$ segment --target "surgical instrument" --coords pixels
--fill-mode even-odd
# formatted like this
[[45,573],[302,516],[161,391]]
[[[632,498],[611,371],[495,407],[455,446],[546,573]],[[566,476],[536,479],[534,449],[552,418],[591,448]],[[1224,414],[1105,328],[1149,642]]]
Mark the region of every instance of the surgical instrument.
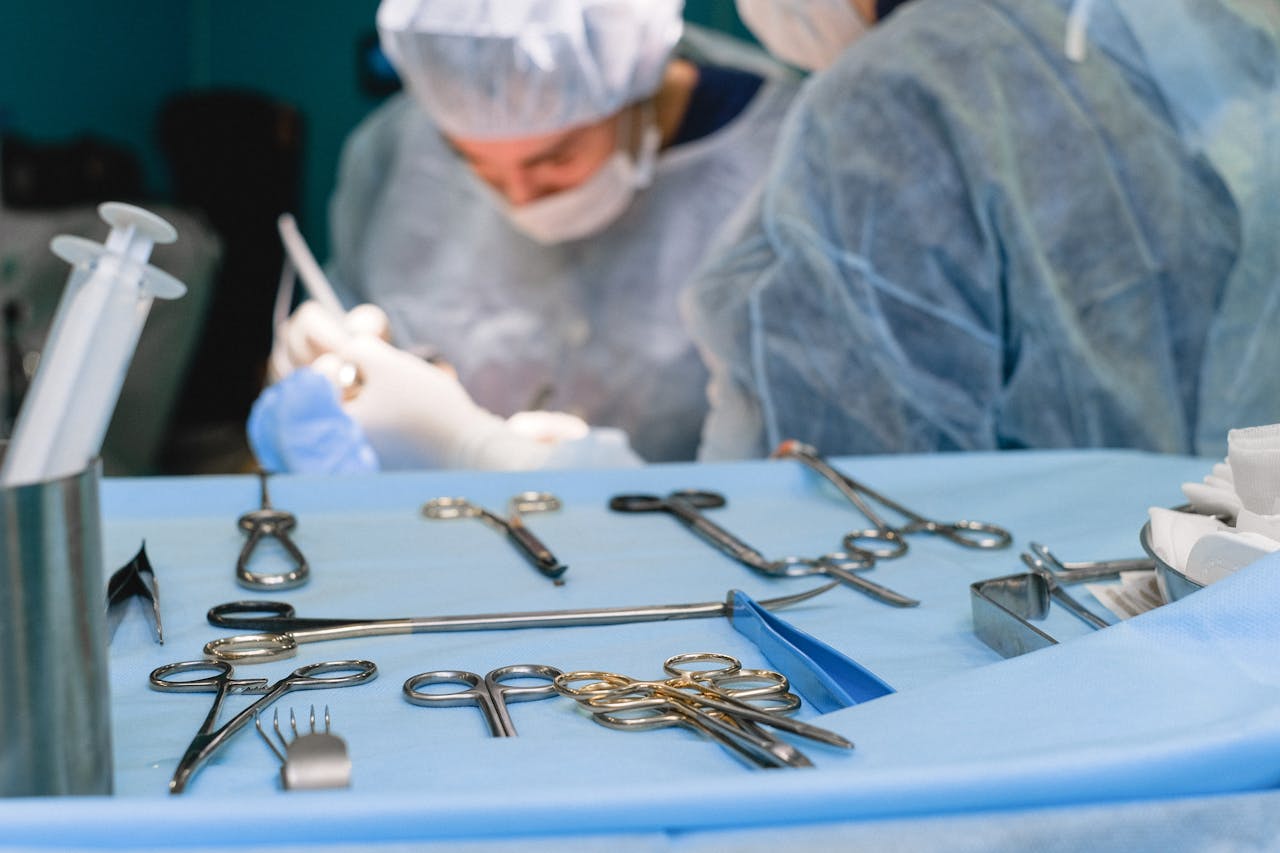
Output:
[[[981,549],[1006,548],[1012,541],[1012,536],[1006,529],[990,523],[965,520],[946,522],[932,520],[912,511],[835,469],[812,446],[790,439],[781,443],[771,455],[775,458],[788,458],[800,461],[830,481],[872,524],[873,528],[851,532],[843,538],[846,551],[861,547],[871,551],[876,557],[885,559],[900,556],[907,551],[908,546],[904,536],[915,533],[929,533],[941,536],[960,546]],[[896,529],[871,507],[867,499],[874,501],[905,519],[905,523]],[[868,547],[867,542],[885,543]]]
[[521,513],[557,511],[562,505],[557,497],[547,492],[526,491],[513,496],[508,503],[508,517],[504,518],[461,497],[439,497],[426,502],[422,508],[423,515],[432,519],[478,518],[504,534],[535,569],[558,585],[564,585],[562,576],[568,567],[560,562],[543,543],[528,530],[521,517]]
[[[367,620],[331,618],[297,618],[295,609],[287,603],[272,601],[242,601],[218,605],[208,610],[207,619],[213,625],[227,628],[270,632],[227,637],[211,641],[204,646],[205,655],[225,661],[271,661],[293,656],[301,643],[375,636],[438,632],[609,625],[668,620],[727,616],[733,612],[735,591],[729,590],[725,601],[704,603],[454,616]],[[831,589],[837,583],[831,582],[797,594],[756,602],[765,608],[782,608],[814,597]]]
[[1152,558],[1127,558],[1098,561],[1085,561],[1065,562],[1058,559],[1046,545],[1032,541],[1028,546],[1029,550],[1021,555],[1021,560],[1033,571],[1048,571],[1063,581],[1099,579],[1115,576],[1123,572],[1134,571],[1152,571],[1156,567]]
[[126,376],[154,299],[177,299],[188,290],[179,280],[148,263],[153,245],[173,242],[178,235],[171,223],[144,209],[110,201],[97,207],[100,217],[112,227],[104,244],[72,235],[58,235],[50,244],[51,251],[73,266],[58,305],[32,384],[18,414],[9,448],[0,467],[0,483],[7,487],[61,478],[86,469],[99,454]]
[[149,621],[157,644],[163,644],[163,628],[160,611],[158,583],[146,552],[144,542],[139,551],[130,561],[111,575],[107,585],[107,628],[110,641],[128,609],[129,603],[135,599],[143,602],[143,610]]
[[[236,566],[236,578],[238,583],[248,588],[264,590],[280,590],[294,588],[306,582],[310,571],[307,561],[288,534],[297,524],[296,518],[292,513],[272,507],[268,490],[268,473],[260,469],[257,473],[260,485],[260,508],[241,515],[237,523],[248,535],[239,555]],[[249,568],[249,563],[256,547],[267,537],[275,537],[293,561],[293,568],[283,572],[271,573],[252,572]]]
[[[167,664],[152,671],[149,680],[152,689],[167,692],[213,692],[215,696],[210,710],[181,759],[170,781],[169,789],[172,794],[182,793],[192,777],[209,758],[241,728],[283,695],[294,690],[353,686],[373,679],[378,671],[374,663],[362,660],[348,660],[323,662],[303,666],[271,685],[265,678],[237,679],[232,677],[232,667],[227,661],[201,660]],[[262,694],[260,698],[220,727],[215,727],[223,701],[229,694]],[[179,675],[202,671],[214,673],[200,678],[174,678]],[[327,675],[340,672],[344,675]]]
[[704,515],[700,509],[723,507],[726,499],[718,493],[701,490],[677,490],[665,497],[643,494],[618,495],[610,499],[609,508],[614,511],[630,513],[649,512],[667,512],[717,549],[756,572],[771,577],[794,577],[821,574],[827,575],[884,603],[900,607],[918,606],[918,601],[861,577],[856,571],[873,567],[876,557],[870,552],[857,548],[813,558],[789,557],[778,560],[771,560]]
[[1070,596],[1050,573],[1034,571],[980,581],[971,584],[971,607],[975,634],[989,646],[1005,657],[1011,657],[1056,644],[1053,637],[1031,624],[1030,620],[1041,620],[1048,616],[1051,598],[1056,599],[1074,615],[1095,629],[1108,627],[1108,623]]
[[[674,656],[664,661],[664,672],[671,677],[658,681],[641,681],[614,673],[586,671],[563,674],[556,679],[557,690],[572,697],[593,713],[599,723],[617,728],[646,728],[675,724],[691,726],[765,766],[810,766],[811,762],[795,748],[761,731],[760,726],[775,728],[841,748],[852,748],[854,744],[835,732],[778,715],[799,707],[799,698],[790,692],[786,677],[768,670],[747,670],[732,656],[715,653],[694,653]],[[697,670],[690,665],[700,663],[711,667]],[[645,713],[638,717],[621,715],[636,711]],[[759,702],[772,706],[767,709],[753,704]]]
[[[424,672],[411,677],[403,684],[403,694],[410,703],[421,706],[451,706],[474,705],[479,708],[485,718],[490,734],[495,737],[512,737],[517,735],[507,707],[509,703],[542,699],[558,695],[554,681],[561,673],[559,669],[539,664],[516,664],[497,668],[482,676],[463,670],[443,670]],[[429,684],[464,684],[463,690],[437,692],[419,689]],[[537,679],[545,682],[540,684],[510,684],[505,682],[517,679]]]
[[281,762],[280,776],[282,785],[286,790],[319,789],[346,787],[350,786],[351,764],[344,739],[332,733],[329,709],[326,705],[323,714],[323,731],[317,730],[316,714],[314,704],[309,712],[309,730],[300,733],[293,709],[289,710],[289,727],[294,735],[292,740],[287,739],[281,730],[278,710],[273,711],[273,727],[279,746],[274,743],[261,724],[260,715],[255,715],[255,726],[263,740]]

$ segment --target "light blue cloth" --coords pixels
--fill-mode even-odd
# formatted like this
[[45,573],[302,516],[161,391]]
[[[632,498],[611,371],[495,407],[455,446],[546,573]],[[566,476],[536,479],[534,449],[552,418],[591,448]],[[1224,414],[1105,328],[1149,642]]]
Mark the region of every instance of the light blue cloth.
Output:
[[[774,63],[772,75],[739,117],[710,136],[661,152],[652,184],[641,192],[617,221],[595,236],[556,245],[538,245],[515,230],[492,201],[492,193],[443,142],[425,113],[407,96],[395,97],[359,126],[347,143],[331,208],[332,242],[331,278],[349,300],[375,302],[387,311],[397,346],[432,345],[456,367],[460,381],[479,405],[503,417],[531,407],[572,412],[594,425],[623,428],[640,456],[649,461],[693,459],[706,409],[706,374],[678,312],[677,295],[723,222],[765,171],[779,126],[796,88],[790,74]],[[699,60],[760,71],[769,65],[760,54],[690,31],[677,52]]]
[[785,126],[767,184],[687,294],[692,327],[713,372],[712,405],[701,453],[708,460],[765,454],[783,438],[800,438],[829,453],[1080,446],[1121,446],[1222,456],[1228,427],[1280,421],[1280,181],[1277,92],[1280,81],[1280,12],[1272,0],[1098,0],[1089,22],[1087,56],[1078,65],[1064,55],[1067,0],[913,0],[860,41],[806,88]]
[[379,470],[379,459],[359,425],[343,411],[332,383],[319,373],[309,368],[302,368],[264,389],[252,406],[246,427],[249,442],[260,466],[268,472],[282,473],[333,474],[369,473]]
[[[1044,815],[1065,839],[1095,840],[1109,826],[1122,846],[1156,815],[1207,833],[1220,809],[1219,835],[1239,844],[1276,825],[1276,793],[1245,795],[1280,782],[1279,566],[1274,559],[1160,612],[1095,634],[1081,625],[1057,647],[1004,662],[971,634],[968,584],[1009,571],[1017,551],[973,552],[931,536],[913,538],[908,556],[877,568],[895,588],[923,600],[917,609],[890,608],[843,587],[780,613],[786,621],[878,673],[900,691],[826,716],[802,707],[799,715],[855,740],[853,753],[796,742],[818,765],[811,770],[751,771],[717,746],[682,730],[624,734],[592,724],[567,699],[520,703],[510,709],[520,737],[492,739],[474,707],[424,709],[404,702],[400,687],[409,675],[435,668],[486,669],[519,661],[657,675],[665,655],[720,650],[760,667],[760,650],[720,618],[580,628],[375,637],[304,645],[296,659],[236,669],[239,675],[277,679],[302,663],[363,657],[379,664],[379,678],[359,687],[291,694],[278,707],[328,706],[353,760],[352,789],[298,793],[278,790],[278,763],[252,729],[239,732],[180,797],[167,795],[166,781],[208,709],[212,694],[152,692],[146,674],[161,664],[199,657],[203,642],[230,633],[205,623],[210,605],[249,597],[234,581],[234,560],[244,540],[234,518],[259,501],[254,477],[107,479],[102,488],[105,565],[120,564],[144,536],[162,588],[166,644],[156,646],[143,619],[126,619],[112,641],[110,666],[116,797],[0,800],[0,848],[341,848],[474,842],[482,849],[539,849],[539,837],[572,849],[761,849],[783,837],[789,849],[847,849],[844,838],[881,850],[969,845],[966,849],[1016,849],[1017,838],[1039,838],[1027,815]],[[610,513],[610,495],[694,485],[721,491],[729,499],[718,518],[768,555],[830,549],[858,517],[821,479],[795,462],[779,460],[719,465],[667,465],[617,471],[514,473],[419,472],[346,477],[273,477],[272,503],[298,516],[292,536],[313,565],[311,582],[282,596],[305,617],[381,617],[723,600],[727,588],[741,588],[757,600],[798,590],[812,581],[760,578],[664,518]],[[1133,555],[1147,507],[1179,500],[1178,484],[1205,473],[1208,460],[1124,452],[1071,451],[836,459],[837,466],[880,491],[939,518],[970,517],[1002,523],[1024,543],[1043,540],[1066,560]],[[463,495],[491,508],[529,486],[550,489],[565,502],[562,511],[527,517],[530,528],[570,566],[563,587],[552,586],[484,523],[424,520],[418,508],[432,495]],[[253,696],[229,696],[222,719],[250,704]],[[1161,821],[1148,837],[1172,837]]]

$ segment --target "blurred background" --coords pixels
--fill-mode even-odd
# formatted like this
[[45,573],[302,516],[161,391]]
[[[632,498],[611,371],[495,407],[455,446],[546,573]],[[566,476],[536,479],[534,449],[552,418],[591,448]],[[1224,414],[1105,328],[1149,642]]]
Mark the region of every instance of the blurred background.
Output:
[[[244,421],[263,380],[282,254],[275,223],[280,212],[294,212],[305,238],[322,263],[328,255],[327,208],[344,139],[350,130],[399,85],[377,48],[374,20],[378,0],[143,0],[123,6],[87,0],[0,4],[0,318],[3,322],[3,436],[9,432],[67,278],[68,265],[49,252],[49,239],[63,232],[102,241],[108,231],[95,206],[109,200],[133,202],[161,214],[178,228],[179,242],[156,248],[151,261],[189,285],[186,298],[155,303],[103,449],[107,474],[134,475],[239,472],[253,467],[244,438]],[[729,0],[686,0],[686,20],[749,39]]]

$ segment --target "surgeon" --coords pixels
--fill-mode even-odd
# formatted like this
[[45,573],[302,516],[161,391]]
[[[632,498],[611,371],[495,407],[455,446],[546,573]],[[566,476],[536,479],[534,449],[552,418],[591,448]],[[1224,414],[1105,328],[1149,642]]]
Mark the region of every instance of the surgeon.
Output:
[[[602,433],[608,461],[620,443],[628,460],[692,460],[707,409],[705,371],[679,314],[678,295],[717,231],[765,172],[781,121],[798,85],[795,72],[735,40],[683,29],[679,0],[384,0],[376,13],[381,43],[408,89],[363,121],[348,140],[331,209],[334,283],[350,304],[371,303],[386,314],[382,329],[367,304],[343,319],[307,302],[279,330],[271,365],[279,378],[307,365],[332,378],[345,369],[359,380],[340,405],[309,395],[325,390],[310,377],[287,379],[264,395],[249,423],[255,450],[281,468],[325,466],[323,441],[353,441],[343,414],[354,420],[384,468],[429,466],[507,468],[599,463]],[[439,355],[443,368],[418,357],[425,348]]]
[[818,68],[786,122],[763,189],[692,283],[684,305],[712,374],[711,409],[700,454],[704,460],[761,456],[785,438],[799,438],[830,454],[1103,446],[1223,456],[1228,429],[1280,420],[1280,4],[1267,0],[917,0],[900,5],[849,0],[737,0],[743,19],[780,58]]

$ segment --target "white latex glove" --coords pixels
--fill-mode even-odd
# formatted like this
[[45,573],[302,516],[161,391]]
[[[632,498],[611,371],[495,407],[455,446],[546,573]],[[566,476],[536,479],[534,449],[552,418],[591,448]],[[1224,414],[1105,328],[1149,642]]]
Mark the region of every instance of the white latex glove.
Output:
[[459,381],[450,373],[374,337],[364,336],[352,339],[336,353],[342,362],[355,365],[362,379],[358,394],[344,404],[344,410],[361,426],[385,469],[420,467],[522,469],[542,467],[553,450],[555,442],[540,440],[512,429],[505,420],[476,405]]
[[307,300],[300,305],[291,316],[276,327],[268,365],[270,382],[277,381],[298,368],[310,365],[322,355],[337,352],[355,337],[368,336],[385,341],[390,341],[389,319],[382,309],[372,304],[360,304],[339,318],[313,300]]

